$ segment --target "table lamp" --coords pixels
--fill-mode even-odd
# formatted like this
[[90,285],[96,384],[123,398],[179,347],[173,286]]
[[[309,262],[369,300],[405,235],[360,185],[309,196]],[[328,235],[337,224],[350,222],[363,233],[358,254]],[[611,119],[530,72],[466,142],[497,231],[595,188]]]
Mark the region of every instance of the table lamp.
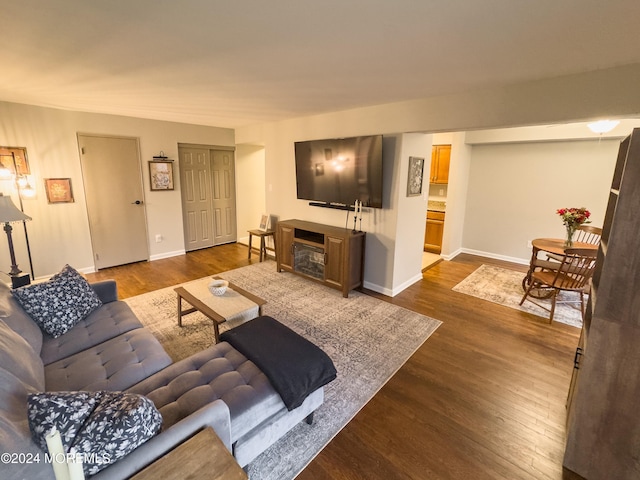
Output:
[[21,275],[22,271],[18,267],[16,263],[14,248],[12,238],[12,228],[11,223],[18,222],[23,222],[31,219],[31,218],[19,210],[12,201],[11,198],[0,193],[0,223],[4,223],[4,230],[7,234],[9,250],[11,259],[11,271],[7,274],[11,277],[13,289],[28,283],[28,275],[26,283]]

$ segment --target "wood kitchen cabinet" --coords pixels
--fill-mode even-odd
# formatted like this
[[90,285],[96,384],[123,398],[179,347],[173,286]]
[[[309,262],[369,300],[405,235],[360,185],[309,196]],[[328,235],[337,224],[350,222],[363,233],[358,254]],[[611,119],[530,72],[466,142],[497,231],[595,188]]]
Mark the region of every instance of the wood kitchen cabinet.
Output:
[[451,145],[432,145],[432,154],[430,172],[430,183],[439,184],[448,184],[451,149]]
[[442,242],[444,226],[445,213],[436,211],[428,210],[427,213],[424,246],[424,250],[431,253],[440,254],[442,249]]

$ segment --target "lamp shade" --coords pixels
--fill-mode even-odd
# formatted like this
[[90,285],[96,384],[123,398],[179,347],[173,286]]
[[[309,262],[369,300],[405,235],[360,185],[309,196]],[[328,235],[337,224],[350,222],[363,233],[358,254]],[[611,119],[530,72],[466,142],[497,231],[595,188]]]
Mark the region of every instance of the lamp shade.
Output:
[[5,196],[0,192],[0,223],[9,223],[23,221],[32,219],[17,208],[9,196]]

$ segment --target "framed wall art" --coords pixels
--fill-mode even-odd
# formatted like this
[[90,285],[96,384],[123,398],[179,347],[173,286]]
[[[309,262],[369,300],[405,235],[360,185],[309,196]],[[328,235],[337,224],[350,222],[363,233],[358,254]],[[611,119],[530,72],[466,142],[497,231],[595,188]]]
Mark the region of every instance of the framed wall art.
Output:
[[47,199],[49,204],[58,203],[73,203],[74,200],[70,178],[44,178]]
[[407,186],[407,196],[417,196],[422,194],[424,162],[424,158],[414,157],[409,157],[408,181]]
[[261,216],[260,223],[258,228],[262,231],[268,231],[270,226],[270,215],[265,213],[264,212]]
[[150,185],[151,191],[174,190],[173,161],[168,161],[154,160],[149,162]]
[[[31,173],[28,161],[26,147],[14,147],[0,146],[0,164],[14,174],[21,175],[28,175]],[[15,155],[15,164],[17,168],[17,173],[14,167],[12,153]]]

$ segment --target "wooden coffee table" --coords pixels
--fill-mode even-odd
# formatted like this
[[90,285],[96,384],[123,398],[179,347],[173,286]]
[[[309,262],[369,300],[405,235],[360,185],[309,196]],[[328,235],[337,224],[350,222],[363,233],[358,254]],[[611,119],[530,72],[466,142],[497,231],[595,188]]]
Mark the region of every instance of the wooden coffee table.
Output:
[[[187,284],[174,289],[177,295],[178,326],[182,327],[182,318],[186,315],[198,311],[212,320],[214,329],[215,343],[219,342],[219,325],[225,322],[232,322],[236,324],[241,324],[258,316],[262,315],[262,307],[266,301],[229,282],[229,286],[224,295],[218,296],[212,294],[208,289],[208,285],[212,279],[210,278]],[[184,299],[191,307],[183,310],[181,305]],[[218,280],[219,277],[212,277]]]

